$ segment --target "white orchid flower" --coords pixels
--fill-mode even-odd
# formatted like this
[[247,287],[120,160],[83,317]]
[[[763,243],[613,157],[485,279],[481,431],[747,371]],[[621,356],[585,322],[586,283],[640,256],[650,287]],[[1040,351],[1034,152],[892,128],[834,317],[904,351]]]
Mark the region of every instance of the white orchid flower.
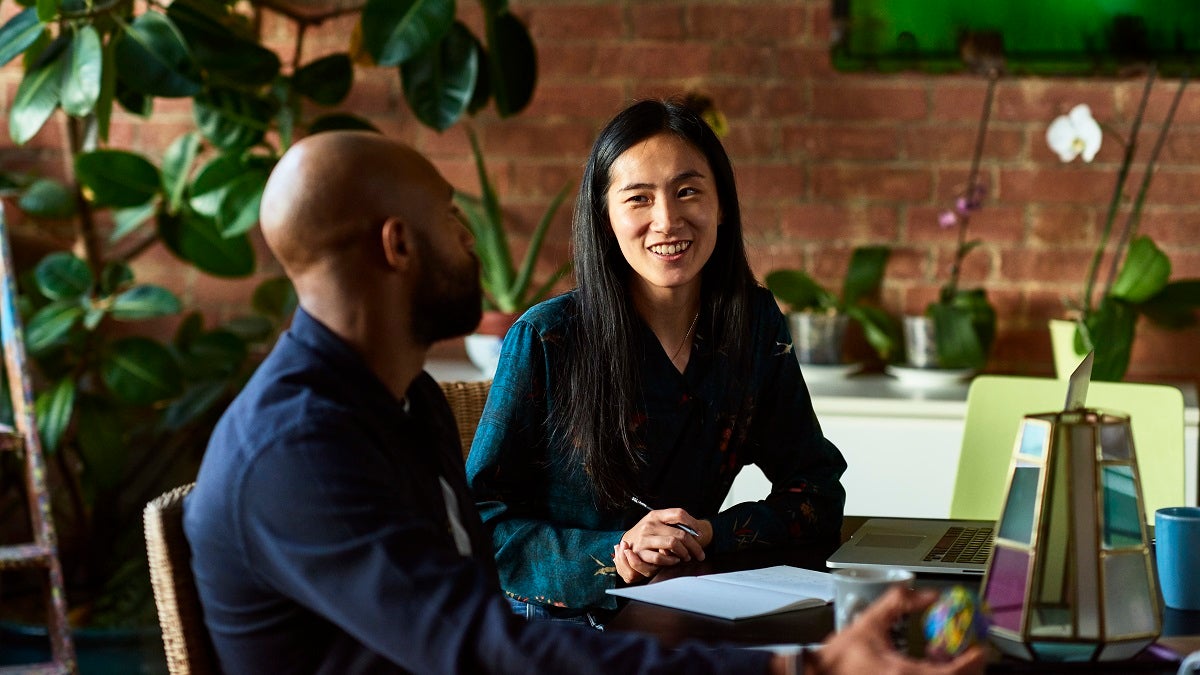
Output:
[[1099,150],[1102,140],[1102,129],[1093,117],[1089,105],[1079,104],[1070,110],[1068,114],[1056,118],[1047,129],[1046,136],[1047,144],[1059,157],[1062,162],[1070,162],[1080,155],[1086,163],[1091,162]]

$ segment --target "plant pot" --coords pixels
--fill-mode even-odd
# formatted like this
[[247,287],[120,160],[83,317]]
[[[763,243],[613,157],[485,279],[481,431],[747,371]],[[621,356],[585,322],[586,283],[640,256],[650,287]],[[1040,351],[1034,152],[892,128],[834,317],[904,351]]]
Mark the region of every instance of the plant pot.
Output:
[[468,358],[487,378],[494,379],[504,335],[519,317],[521,313],[507,313],[489,310],[484,312],[480,324],[474,333],[466,336],[464,342]]
[[[88,675],[166,675],[168,669],[160,630],[156,627],[148,628],[76,628],[71,631],[76,654],[77,672]],[[0,620],[0,666],[6,667],[16,665],[48,662],[50,658],[49,638],[45,626],[34,625]]]
[[938,357],[935,325],[932,318],[924,315],[907,315],[903,321],[907,365],[916,368],[940,368],[940,361]]
[[844,340],[846,328],[848,324],[848,315],[839,313],[835,314],[812,312],[796,312],[788,315],[792,334],[794,352],[799,362],[805,364],[831,365],[843,363]]
[[1077,351],[1075,347],[1075,339],[1077,327],[1077,322],[1069,320],[1053,319],[1049,321],[1049,330],[1056,377],[1060,379],[1067,379],[1086,355]]

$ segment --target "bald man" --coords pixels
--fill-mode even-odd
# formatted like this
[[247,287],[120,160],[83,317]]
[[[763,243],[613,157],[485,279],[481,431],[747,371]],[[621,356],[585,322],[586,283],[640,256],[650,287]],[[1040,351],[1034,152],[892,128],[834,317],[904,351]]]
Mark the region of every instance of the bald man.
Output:
[[[691,646],[669,651],[643,636],[600,633],[580,625],[527,623],[514,615],[500,593],[490,545],[467,490],[458,436],[451,412],[437,384],[421,369],[432,342],[473,330],[480,317],[479,273],[471,238],[451,200],[452,188],[426,159],[406,146],[366,132],[330,132],[305,139],[286,152],[267,182],[260,217],[266,241],[297,288],[300,304],[290,327],[221,419],[211,438],[195,488],[185,503],[184,523],[205,618],[223,671],[231,675],[246,673],[515,673],[795,673],[796,662],[764,652]],[[825,673],[888,672],[885,663],[912,666],[892,650],[885,636],[893,618],[930,600],[896,593],[810,659],[836,666]]]

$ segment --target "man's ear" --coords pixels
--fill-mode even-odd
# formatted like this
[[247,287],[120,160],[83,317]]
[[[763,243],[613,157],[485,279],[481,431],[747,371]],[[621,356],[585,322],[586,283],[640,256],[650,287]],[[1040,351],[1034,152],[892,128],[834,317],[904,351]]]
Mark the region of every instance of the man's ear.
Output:
[[407,269],[412,261],[411,230],[400,217],[392,216],[385,221],[381,230],[381,241],[385,258],[389,266],[400,270]]

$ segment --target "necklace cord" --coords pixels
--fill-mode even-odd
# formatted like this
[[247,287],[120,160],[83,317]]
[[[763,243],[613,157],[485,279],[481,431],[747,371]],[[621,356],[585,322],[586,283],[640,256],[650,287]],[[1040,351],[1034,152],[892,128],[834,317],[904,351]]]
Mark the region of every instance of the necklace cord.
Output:
[[686,344],[697,324],[699,315],[699,310],[695,315],[690,325],[684,335],[679,345],[670,359],[674,362],[682,351],[685,344]]

